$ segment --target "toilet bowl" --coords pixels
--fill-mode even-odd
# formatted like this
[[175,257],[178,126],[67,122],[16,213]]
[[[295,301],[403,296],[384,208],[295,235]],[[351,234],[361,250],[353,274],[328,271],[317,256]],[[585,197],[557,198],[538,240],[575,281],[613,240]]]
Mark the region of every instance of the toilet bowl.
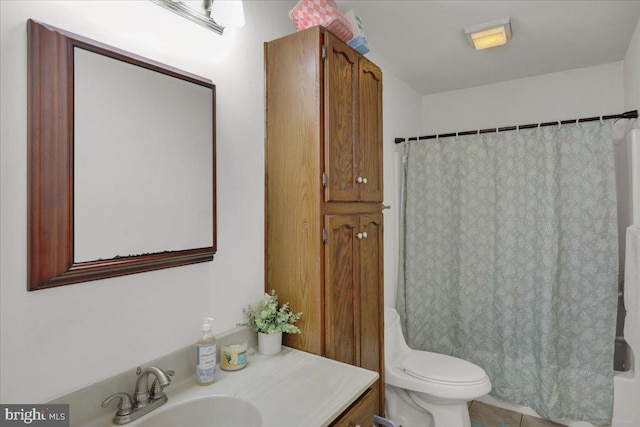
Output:
[[491,389],[491,383],[485,371],[480,367],[470,362],[447,355],[411,349],[407,344],[402,333],[399,315],[394,308],[385,307],[384,329],[385,349],[385,393],[387,416],[397,427],[422,427],[432,425],[436,427],[471,427],[467,402],[487,394]]

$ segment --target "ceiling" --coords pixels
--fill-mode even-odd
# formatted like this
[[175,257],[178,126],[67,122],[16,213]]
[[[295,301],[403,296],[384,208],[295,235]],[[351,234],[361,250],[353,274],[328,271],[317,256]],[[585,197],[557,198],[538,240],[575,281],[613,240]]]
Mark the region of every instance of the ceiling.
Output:
[[[353,10],[362,18],[372,55],[384,59],[383,66],[422,95],[431,94],[623,60],[632,35],[640,17],[640,0],[559,0],[533,1],[517,0],[485,1],[377,0],[373,1],[353,0],[336,0],[342,12]],[[463,28],[510,15],[513,37],[507,45],[477,52],[467,44]]]

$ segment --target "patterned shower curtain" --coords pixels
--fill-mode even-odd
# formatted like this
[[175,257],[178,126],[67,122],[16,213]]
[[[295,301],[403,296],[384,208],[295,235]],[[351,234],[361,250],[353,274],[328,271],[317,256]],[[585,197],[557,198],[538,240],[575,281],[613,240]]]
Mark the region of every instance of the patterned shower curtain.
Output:
[[405,168],[401,270],[397,304],[411,348],[453,355],[473,362],[484,368],[493,383],[492,394],[503,400],[528,406],[545,418],[583,420],[598,425],[611,424],[613,400],[613,360],[617,298],[618,259],[616,193],[611,122],[584,123],[410,142],[405,147]]

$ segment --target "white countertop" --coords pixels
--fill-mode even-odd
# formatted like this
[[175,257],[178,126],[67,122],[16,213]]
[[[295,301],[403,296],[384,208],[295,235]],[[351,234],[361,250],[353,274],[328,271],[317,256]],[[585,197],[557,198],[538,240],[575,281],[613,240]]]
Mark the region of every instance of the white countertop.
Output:
[[[241,398],[254,404],[262,415],[263,427],[320,427],[327,426],[355,401],[361,394],[375,382],[378,377],[377,373],[283,346],[282,352],[274,356],[264,356],[251,349],[248,352],[248,364],[244,369],[237,371],[224,371],[217,366],[216,382],[209,386],[203,387],[197,386],[191,381],[184,381],[180,384],[172,384],[164,389],[169,399],[168,403],[151,413],[161,413],[182,402],[202,396],[223,395]],[[87,426],[94,427],[111,425],[111,417],[107,420],[101,417]],[[137,421],[126,425],[133,427],[137,425]]]

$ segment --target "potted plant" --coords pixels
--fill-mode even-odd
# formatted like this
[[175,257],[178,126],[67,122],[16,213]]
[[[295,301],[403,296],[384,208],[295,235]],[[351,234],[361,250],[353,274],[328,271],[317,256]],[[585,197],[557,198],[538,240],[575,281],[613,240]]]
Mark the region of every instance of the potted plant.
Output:
[[300,319],[302,313],[291,313],[288,302],[278,307],[278,298],[274,289],[269,293],[265,293],[264,297],[256,307],[249,306],[246,311],[249,321],[248,326],[258,333],[259,352],[262,354],[271,355],[279,353],[281,349],[282,339],[282,333],[301,333],[300,329],[293,324]]

